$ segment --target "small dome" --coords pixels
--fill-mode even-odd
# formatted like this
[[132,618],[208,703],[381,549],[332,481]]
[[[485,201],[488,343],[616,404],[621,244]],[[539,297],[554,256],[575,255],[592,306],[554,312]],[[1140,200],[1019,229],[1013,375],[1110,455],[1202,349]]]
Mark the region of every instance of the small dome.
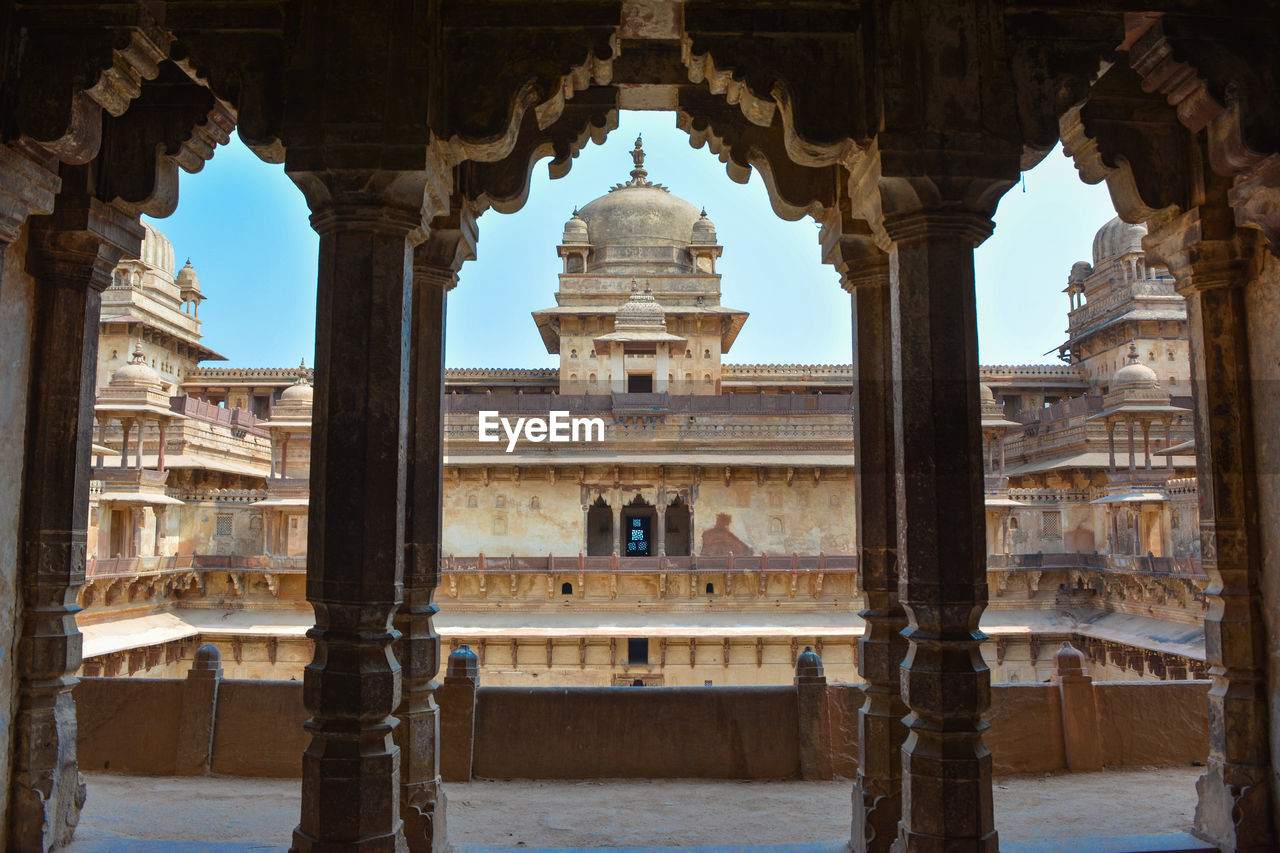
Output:
[[1072,265],[1069,277],[1069,282],[1082,282],[1093,273],[1093,266],[1087,262],[1083,261],[1079,261]]
[[798,655],[796,663],[796,678],[819,678],[824,676],[823,664],[820,657],[815,653],[811,647],[806,646],[805,650]]
[[148,266],[162,270],[172,279],[176,268],[174,248],[165,235],[149,223],[143,222],[145,231],[140,252],[140,259]]
[[1143,252],[1142,239],[1148,233],[1145,223],[1133,224],[1127,223],[1116,216],[1099,229],[1094,238],[1092,252],[1094,268],[1098,267],[1105,261],[1129,254]]
[[705,207],[701,212],[699,219],[694,222],[692,228],[692,235],[691,242],[697,244],[714,244],[716,241],[716,233],[714,225],[707,217]]
[[184,266],[178,273],[176,277],[176,282],[180,289],[183,293],[192,292],[199,294],[200,288],[197,275],[189,258],[188,258]]
[[633,290],[631,296],[618,310],[615,317],[615,330],[635,330],[652,329],[665,331],[665,310],[654,299],[651,292],[647,287],[644,291]]
[[1054,675],[1059,676],[1082,676],[1086,674],[1085,666],[1086,662],[1085,655],[1068,641],[1064,641],[1056,652],[1054,658]]
[[992,390],[986,383],[980,383],[980,402],[987,404],[995,403],[995,398]]
[[314,398],[314,389],[306,375],[305,360],[300,364],[298,375],[294,382],[281,393],[277,405],[284,404],[312,406]]
[[571,219],[566,222],[562,242],[566,244],[584,244],[589,242],[588,229],[587,222],[580,217],[579,211],[575,208]]
[[145,356],[139,343],[129,362],[113,372],[108,385],[113,388],[141,388],[149,390],[160,390],[162,386],[161,378],[156,371],[145,362]]
[[1117,371],[1112,377],[1111,390],[1147,388],[1154,388],[1158,386],[1158,377],[1155,371],[1138,361],[1139,355],[1135,344],[1131,343],[1127,355],[1128,363]]

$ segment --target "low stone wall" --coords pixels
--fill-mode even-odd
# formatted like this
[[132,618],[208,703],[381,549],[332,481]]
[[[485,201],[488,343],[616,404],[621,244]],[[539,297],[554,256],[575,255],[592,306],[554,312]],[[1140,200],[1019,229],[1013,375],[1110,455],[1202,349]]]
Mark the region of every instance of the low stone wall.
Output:
[[[796,686],[695,688],[481,688],[477,677],[449,675],[437,695],[442,712],[441,767],[447,781],[473,778],[829,778],[853,776],[857,765],[857,715],[863,696],[859,685],[827,684],[822,677],[797,679]],[[297,778],[307,740],[301,683],[222,679],[215,648],[204,647],[187,679],[84,678],[76,688],[80,760],[85,769],[161,775],[216,774]],[[1091,770],[1104,766],[1184,765],[1208,759],[1207,681],[1094,683],[1084,675],[1066,675],[1052,683],[994,685],[986,738],[996,774]]]
[[754,779],[794,777],[799,771],[797,700],[794,687],[663,688],[479,688],[476,703],[473,774],[478,777],[561,779],[604,778],[717,778]]

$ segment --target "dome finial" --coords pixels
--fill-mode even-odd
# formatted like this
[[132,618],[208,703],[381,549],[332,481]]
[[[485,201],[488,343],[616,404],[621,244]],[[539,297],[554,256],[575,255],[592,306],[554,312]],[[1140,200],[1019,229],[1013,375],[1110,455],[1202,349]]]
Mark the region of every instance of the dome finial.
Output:
[[1139,359],[1139,354],[1134,341],[1130,341],[1127,357],[1129,364],[1136,364]]
[[633,149],[630,153],[635,167],[630,174],[632,180],[628,182],[628,186],[649,186],[650,182],[647,179],[647,172],[644,168],[645,153],[642,147],[642,137],[638,136]]
[[145,355],[141,346],[140,339],[135,345],[130,364],[142,364],[145,360]]
[[636,278],[633,276],[631,280],[630,287],[632,293],[638,292],[638,284]]

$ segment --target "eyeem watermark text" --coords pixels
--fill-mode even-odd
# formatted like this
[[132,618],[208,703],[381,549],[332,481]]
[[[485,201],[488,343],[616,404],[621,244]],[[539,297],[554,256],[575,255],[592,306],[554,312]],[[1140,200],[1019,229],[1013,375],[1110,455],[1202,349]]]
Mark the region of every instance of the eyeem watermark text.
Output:
[[535,417],[517,417],[514,423],[508,418],[499,416],[499,411],[478,411],[478,441],[483,442],[499,442],[503,440],[499,432],[500,427],[507,441],[506,453],[512,453],[521,434],[528,441],[535,443],[546,441],[554,443],[605,441],[605,421],[598,417],[587,418],[571,417],[568,410],[554,410],[549,412],[547,418]]

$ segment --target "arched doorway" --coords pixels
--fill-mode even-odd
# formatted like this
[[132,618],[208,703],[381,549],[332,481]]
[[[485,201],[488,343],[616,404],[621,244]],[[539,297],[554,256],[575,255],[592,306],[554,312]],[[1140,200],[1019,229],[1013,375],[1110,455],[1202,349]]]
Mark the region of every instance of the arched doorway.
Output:
[[614,544],[613,515],[612,509],[605,501],[603,497],[598,497],[588,510],[586,519],[587,531],[587,556],[608,556],[612,553]]

